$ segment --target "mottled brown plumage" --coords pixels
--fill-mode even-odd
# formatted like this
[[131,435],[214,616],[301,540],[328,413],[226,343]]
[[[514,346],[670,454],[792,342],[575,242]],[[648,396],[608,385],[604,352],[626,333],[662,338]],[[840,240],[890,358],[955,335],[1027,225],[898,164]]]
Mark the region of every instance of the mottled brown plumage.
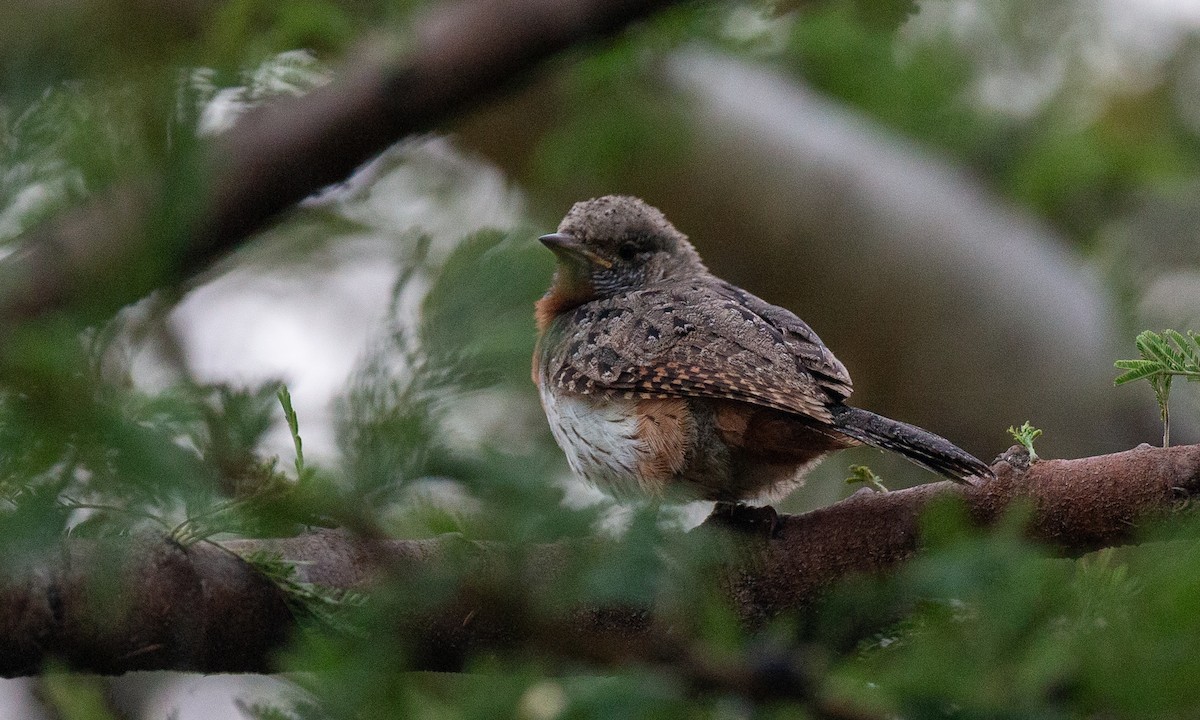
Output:
[[541,239],[559,257],[553,284],[535,308],[540,336],[532,368],[554,435],[577,473],[615,494],[642,493],[730,501],[783,495],[800,481],[803,471],[827,452],[863,442],[897,452],[922,465],[957,480],[991,474],[987,466],[945,440],[924,430],[844,405],[853,385],[845,368],[800,318],[710,274],[689,242],[658,210],[633,197],[610,196],[575,204],[556,232]]

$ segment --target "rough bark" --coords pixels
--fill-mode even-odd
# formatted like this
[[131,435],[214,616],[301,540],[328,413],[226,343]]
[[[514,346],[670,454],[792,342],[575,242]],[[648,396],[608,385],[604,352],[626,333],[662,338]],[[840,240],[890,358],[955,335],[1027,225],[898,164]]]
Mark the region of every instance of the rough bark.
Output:
[[202,672],[262,672],[268,670],[268,653],[286,640],[291,618],[279,589],[235,555],[209,545],[186,549],[157,537],[140,537],[108,542],[66,541],[53,561],[24,567],[9,559],[3,567],[7,576],[0,584],[0,673],[7,677],[36,673],[46,660],[58,659],[78,668],[108,675],[143,669],[185,668]]
[[981,525],[991,525],[1018,502],[1027,505],[1031,514],[1026,528],[1029,537],[1062,554],[1074,556],[1102,548],[1132,542],[1145,522],[1183,508],[1200,489],[1200,445],[1159,448],[1143,445],[1122,453],[1071,460],[1045,460],[1027,466],[1024,453],[1014,446],[993,466],[997,479],[973,486],[932,483],[897,492],[879,493],[864,490],[841,502],[801,515],[784,517],[781,535],[760,551],[751,573],[734,567],[730,587],[733,601],[745,619],[761,619],[801,604],[846,575],[880,572],[911,557],[920,548],[920,515],[935,499],[949,495],[960,497],[972,519]]
[[[92,672],[119,673],[140,668],[213,672],[260,672],[269,670],[271,653],[282,646],[295,624],[280,590],[231,552],[267,550],[297,563],[304,580],[333,588],[365,589],[383,572],[400,579],[444,561],[447,552],[461,553],[465,543],[460,538],[407,541],[368,540],[340,531],[319,531],[290,539],[233,541],[224,548],[201,544],[186,549],[157,538],[65,542],[55,560],[24,567],[5,565],[0,597],[0,676],[32,674],[50,657]],[[861,492],[827,508],[783,518],[778,536],[747,535],[736,560],[726,566],[724,587],[741,617],[751,624],[811,602],[822,590],[848,575],[886,571],[919,551],[921,513],[936,497],[958,496],[978,523],[991,524],[1018,501],[1029,504],[1028,534],[1062,554],[1075,554],[1138,540],[1137,531],[1148,521],[1179,511],[1200,488],[1200,446],[1153,448],[1144,445],[1125,453],[1081,459],[1041,461],[1026,469],[1022,455],[1012,450],[995,464],[997,479],[973,487],[941,482],[888,493]],[[479,645],[524,643],[533,636],[554,638],[560,653],[599,662],[646,661],[681,652],[655,620],[653,609],[582,608],[562,619],[531,619],[519,603],[481,614],[469,599],[478,589],[465,588],[462,602],[406,621],[403,631],[432,652],[417,658],[418,666],[436,668],[452,667],[454,654]],[[525,572],[545,578],[560,572],[570,557],[569,545],[542,546],[526,556],[536,565]],[[495,575],[500,554],[494,546],[470,544],[482,578]],[[740,678],[745,669],[720,670]]]

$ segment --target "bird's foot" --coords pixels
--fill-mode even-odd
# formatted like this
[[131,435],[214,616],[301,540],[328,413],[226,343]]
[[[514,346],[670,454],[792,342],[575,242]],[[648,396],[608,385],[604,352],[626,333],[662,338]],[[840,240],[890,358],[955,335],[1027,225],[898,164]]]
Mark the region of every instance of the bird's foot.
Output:
[[751,506],[738,502],[730,502],[720,501],[715,504],[713,511],[708,520],[716,524],[720,524],[739,532],[750,534],[761,534],[768,538],[777,537],[782,529],[782,524],[776,510],[771,506]]

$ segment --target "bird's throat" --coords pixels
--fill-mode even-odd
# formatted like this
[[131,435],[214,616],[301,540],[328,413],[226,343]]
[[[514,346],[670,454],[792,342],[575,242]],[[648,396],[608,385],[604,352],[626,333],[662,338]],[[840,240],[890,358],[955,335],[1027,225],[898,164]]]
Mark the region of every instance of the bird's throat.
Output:
[[571,267],[560,263],[556,269],[551,286],[544,296],[535,303],[535,318],[539,333],[544,333],[555,318],[596,297],[596,292],[589,279],[583,276]]

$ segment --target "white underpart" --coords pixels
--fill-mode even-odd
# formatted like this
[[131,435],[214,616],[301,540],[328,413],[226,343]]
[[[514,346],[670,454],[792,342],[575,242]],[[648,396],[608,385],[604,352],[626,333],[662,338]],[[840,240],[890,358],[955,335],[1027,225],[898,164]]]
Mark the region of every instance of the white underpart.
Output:
[[549,382],[544,379],[540,386],[541,400],[556,442],[563,449],[573,473],[601,489],[618,497],[636,496],[640,494],[660,495],[661,485],[645,480],[639,470],[639,462],[646,460],[651,448],[637,439],[638,417],[635,401],[561,395],[557,397],[548,391]]

